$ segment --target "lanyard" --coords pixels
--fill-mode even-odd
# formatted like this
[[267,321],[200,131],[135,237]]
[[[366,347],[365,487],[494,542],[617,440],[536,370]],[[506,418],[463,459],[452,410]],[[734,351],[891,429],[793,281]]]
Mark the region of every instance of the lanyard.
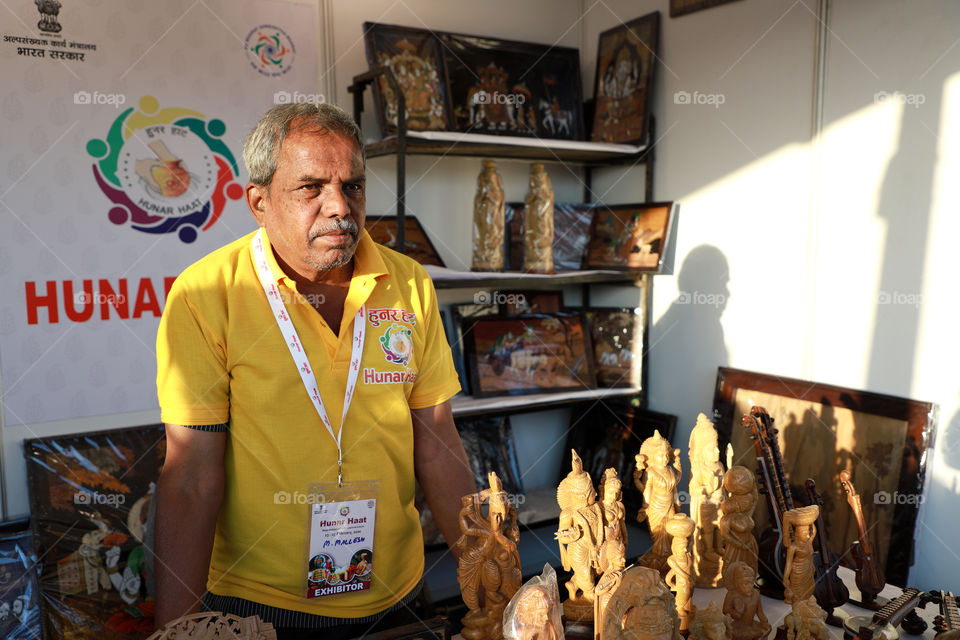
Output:
[[343,426],[355,391],[364,342],[366,318],[365,305],[361,306],[354,319],[354,328],[351,360],[344,400],[340,429],[335,435],[325,407],[318,390],[318,385],[296,330],[286,310],[276,283],[267,261],[263,244],[263,228],[252,237],[252,248],[257,272],[275,319],[284,337],[305,388],[320,418],[337,447],[338,455],[338,485],[342,487],[342,453],[341,440]]

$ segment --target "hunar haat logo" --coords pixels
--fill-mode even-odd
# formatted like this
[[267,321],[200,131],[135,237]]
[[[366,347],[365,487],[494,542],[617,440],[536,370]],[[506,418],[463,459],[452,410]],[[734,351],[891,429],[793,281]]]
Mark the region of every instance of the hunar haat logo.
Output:
[[411,329],[400,324],[394,323],[391,327],[387,328],[379,340],[382,349],[388,362],[399,364],[405,366],[409,363],[413,350],[412,333]]
[[206,120],[204,114],[185,108],[160,108],[157,99],[152,96],[143,96],[139,101],[139,112],[132,107],[122,112],[110,126],[105,139],[94,138],[87,143],[86,150],[94,158],[93,173],[99,187],[114,205],[109,211],[108,219],[117,226],[126,224],[138,231],[154,234],[176,233],[182,242],[189,243],[197,239],[198,231],[206,231],[219,219],[228,198],[236,201],[244,195],[243,187],[236,181],[239,171],[235,157],[221,138],[227,129],[220,119]]
[[296,51],[291,39],[281,28],[271,25],[260,25],[249,32],[245,41],[245,47],[251,66],[262,74],[270,76],[280,76],[288,72],[292,66]]

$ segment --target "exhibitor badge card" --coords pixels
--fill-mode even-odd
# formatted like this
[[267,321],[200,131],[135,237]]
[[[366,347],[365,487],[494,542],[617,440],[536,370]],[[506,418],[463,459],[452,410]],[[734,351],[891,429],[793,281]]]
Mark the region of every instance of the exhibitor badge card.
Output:
[[373,564],[373,545],[376,499],[361,499],[315,504],[311,505],[309,556],[306,598],[314,598],[370,589]]

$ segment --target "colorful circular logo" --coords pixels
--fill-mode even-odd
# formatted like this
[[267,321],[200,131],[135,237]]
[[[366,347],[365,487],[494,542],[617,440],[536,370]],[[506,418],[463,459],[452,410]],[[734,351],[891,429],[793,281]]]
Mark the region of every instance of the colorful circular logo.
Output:
[[252,67],[264,75],[276,77],[287,73],[292,67],[296,52],[291,38],[280,28],[272,25],[261,25],[251,30],[245,40],[245,47],[248,58]]
[[144,96],[138,101],[139,112],[132,108],[123,111],[110,126],[105,139],[95,138],[87,142],[86,150],[96,161],[93,166],[94,177],[102,191],[114,204],[107,217],[115,225],[128,225],[138,231],[155,234],[176,233],[181,241],[190,243],[214,224],[223,212],[227,199],[237,200],[243,197],[243,187],[236,180],[239,173],[237,162],[222,138],[227,128],[220,119],[207,120],[203,114],[186,108],[160,108],[154,96]]

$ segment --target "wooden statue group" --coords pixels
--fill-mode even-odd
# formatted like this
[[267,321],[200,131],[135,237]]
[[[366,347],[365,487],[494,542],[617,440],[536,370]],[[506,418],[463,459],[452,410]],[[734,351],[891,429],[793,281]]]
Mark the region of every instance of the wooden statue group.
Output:
[[[621,481],[612,467],[606,470],[597,489],[576,452],[572,451],[572,470],[559,484],[556,497],[561,510],[557,534],[563,568],[573,574],[565,583],[567,598],[561,606],[567,623],[592,625],[594,640],[680,640],[681,635],[696,640],[766,640],[773,630],[761,607],[760,593],[755,586],[758,569],[758,543],[753,534],[758,492],[754,473],[741,465],[723,469],[714,425],[702,413],[690,435],[690,516],[681,512],[678,486],[681,476],[680,452],[657,432],[641,444],[633,479],[644,499],[637,521],[648,523],[653,548],[628,567],[625,558],[627,539]],[[503,620],[506,606],[522,587],[516,514],[494,473],[489,474],[490,488],[462,498],[459,578],[463,599],[470,610],[464,618],[462,636],[467,640],[501,640],[508,628],[511,640],[551,640],[563,638],[562,630],[542,621],[558,618],[559,599],[539,592],[518,595],[542,610],[535,616],[524,607],[524,619]],[[820,507],[815,505],[785,510],[783,517],[785,560],[783,567],[784,600],[792,607],[779,633],[788,640],[827,640],[826,615],[814,596],[813,542]],[[695,587],[707,588],[726,587],[723,603],[698,611],[691,600]]]

